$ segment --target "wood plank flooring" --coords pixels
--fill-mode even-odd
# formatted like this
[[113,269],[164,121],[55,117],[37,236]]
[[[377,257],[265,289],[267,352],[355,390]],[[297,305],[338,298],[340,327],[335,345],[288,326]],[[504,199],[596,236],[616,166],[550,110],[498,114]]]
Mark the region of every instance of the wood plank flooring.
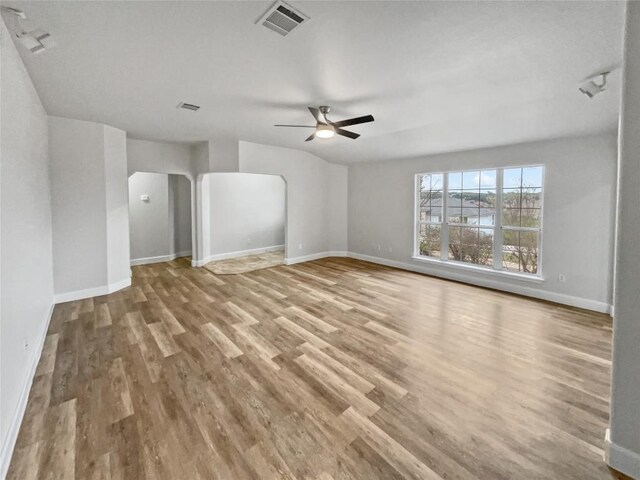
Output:
[[284,249],[276,251],[227,259],[212,261],[203,266],[212,273],[220,275],[246,273],[257,270],[276,266],[284,264]]
[[619,478],[603,464],[603,441],[609,406],[611,319],[607,316],[347,259],[334,258],[221,277],[189,266],[188,259],[133,268],[133,287],[106,296],[58,305],[53,316],[8,476],[12,479],[313,479],[322,480],[357,479],[528,479],[597,480]]

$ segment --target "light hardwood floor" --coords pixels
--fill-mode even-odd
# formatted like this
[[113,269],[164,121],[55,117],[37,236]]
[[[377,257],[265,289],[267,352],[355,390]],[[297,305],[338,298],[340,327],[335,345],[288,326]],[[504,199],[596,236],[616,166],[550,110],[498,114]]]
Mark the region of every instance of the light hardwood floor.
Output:
[[276,266],[284,264],[284,250],[268,252],[259,254],[214,261],[207,263],[204,267],[212,273],[221,275],[230,274],[246,273],[257,270]]
[[615,478],[602,461],[603,438],[608,419],[611,333],[610,317],[348,259],[330,259],[221,277],[189,266],[187,258],[168,263],[134,267],[133,287],[110,295],[56,306],[10,469],[9,479],[319,479],[518,479],[597,480]]

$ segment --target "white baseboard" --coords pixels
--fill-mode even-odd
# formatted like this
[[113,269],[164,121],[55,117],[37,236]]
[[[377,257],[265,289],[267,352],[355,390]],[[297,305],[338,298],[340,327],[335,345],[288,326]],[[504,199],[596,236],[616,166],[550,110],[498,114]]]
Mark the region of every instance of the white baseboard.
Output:
[[120,281],[108,285],[86,289],[56,294],[54,296],[54,303],[56,304],[104,295],[109,294],[127,287],[131,286],[131,278],[127,278]]
[[21,391],[17,408],[12,418],[0,455],[0,479],[4,479],[7,475],[10,463],[17,439],[20,427],[26,410],[28,399],[42,351],[55,305],[56,304],[52,303],[41,333],[32,355],[30,367]]
[[252,249],[230,252],[219,254],[211,255],[199,260],[193,259],[192,264],[193,267],[200,267],[212,261],[243,257],[245,256],[277,251],[284,250],[285,246],[283,245],[274,245],[276,246],[263,247]]
[[524,286],[513,283],[508,283],[490,278],[484,278],[458,270],[447,271],[437,270],[426,264],[422,264],[403,262],[351,252],[347,255],[352,258],[392,267],[470,284],[549,301],[603,313],[609,313],[612,306],[606,303],[559,293],[546,291],[532,287]]
[[633,452],[610,441],[610,429],[607,429],[605,435],[605,452],[604,459],[607,464],[614,469],[636,480],[640,480],[640,453]]
[[327,251],[308,255],[302,256],[297,257],[285,258],[285,265],[291,265],[304,262],[316,260],[323,258],[332,257],[347,257],[349,252],[343,251]]
[[191,256],[192,251],[188,251],[178,252],[174,254],[160,256],[139,258],[137,259],[131,259],[130,264],[132,266],[159,263],[171,261],[182,257]]

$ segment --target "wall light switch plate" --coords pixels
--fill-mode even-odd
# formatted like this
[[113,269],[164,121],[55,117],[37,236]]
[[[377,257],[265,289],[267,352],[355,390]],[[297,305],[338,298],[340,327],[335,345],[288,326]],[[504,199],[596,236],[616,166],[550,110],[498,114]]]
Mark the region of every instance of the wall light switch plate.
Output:
[[142,194],[144,195],[140,195],[140,200],[144,202],[149,202],[150,200],[150,198],[148,194]]

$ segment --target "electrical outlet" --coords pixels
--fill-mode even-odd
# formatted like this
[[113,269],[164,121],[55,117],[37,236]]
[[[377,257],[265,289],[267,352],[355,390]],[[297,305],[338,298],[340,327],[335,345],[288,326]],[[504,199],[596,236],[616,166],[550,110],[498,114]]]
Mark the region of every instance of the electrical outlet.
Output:
[[390,245],[388,248],[388,252],[391,253],[393,252],[393,249]]
[[25,339],[24,344],[25,351],[29,351],[29,344],[27,340],[26,341]]
[[558,275],[558,281],[561,283],[565,283],[566,281],[566,275],[565,275],[561,273],[559,274]]
[[303,244],[301,243],[298,244],[298,248],[300,251],[303,247]]

